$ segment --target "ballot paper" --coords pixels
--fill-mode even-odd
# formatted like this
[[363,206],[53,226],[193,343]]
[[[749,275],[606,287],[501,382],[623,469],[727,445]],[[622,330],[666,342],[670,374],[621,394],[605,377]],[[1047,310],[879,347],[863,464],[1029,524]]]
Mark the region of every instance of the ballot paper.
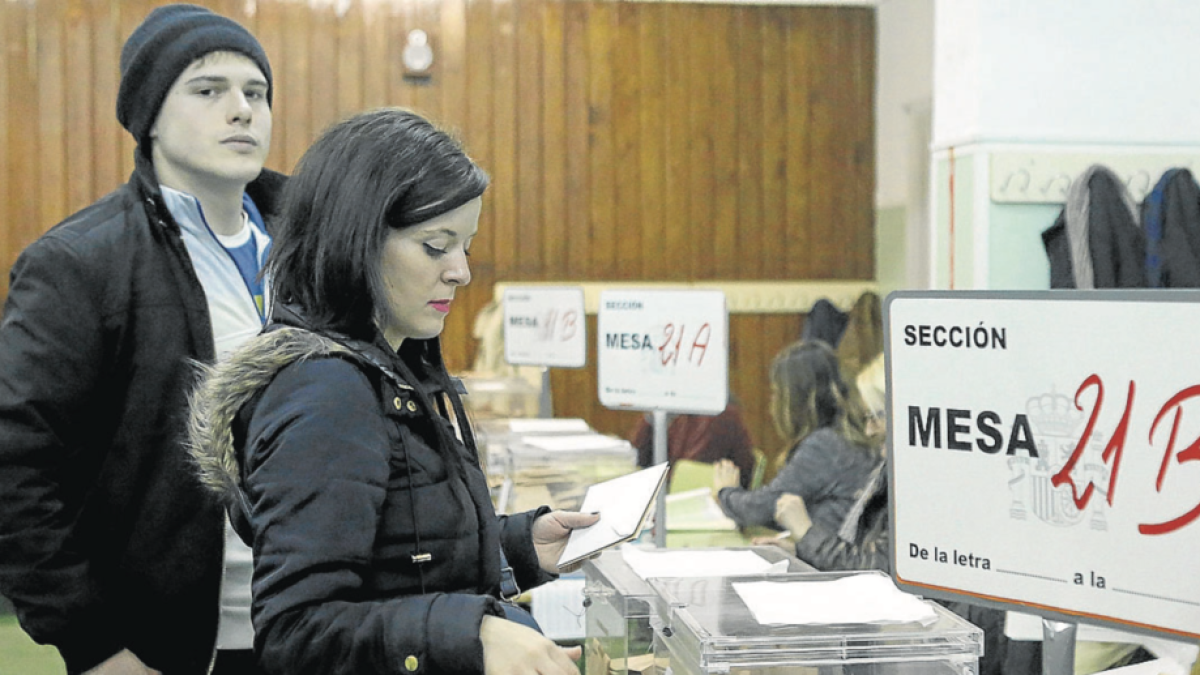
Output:
[[760,625],[795,625],[907,623],[916,622],[926,626],[937,621],[937,614],[927,602],[897,588],[889,577],[873,574],[857,574],[829,581],[783,582],[762,581],[748,582],[734,582],[732,586]]
[[596,484],[588,488],[579,510],[586,513],[598,512],[601,516],[597,523],[587,528],[572,531],[559,562],[559,567],[565,567],[591,556],[602,550],[636,538],[640,533],[644,522],[654,504],[655,496],[665,481],[668,464],[664,462],[646,469]]
[[668,551],[659,550],[651,552],[641,550],[631,545],[627,545],[620,549],[625,563],[643,580],[653,577],[698,577],[752,575],[788,571],[789,563],[787,559],[773,563],[752,551],[725,550],[721,551],[690,551],[686,550]]

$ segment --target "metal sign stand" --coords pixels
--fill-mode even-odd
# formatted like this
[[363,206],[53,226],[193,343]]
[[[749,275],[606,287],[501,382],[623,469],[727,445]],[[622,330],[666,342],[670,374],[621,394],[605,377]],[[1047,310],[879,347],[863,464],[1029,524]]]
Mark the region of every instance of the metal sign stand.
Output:
[[[653,437],[653,464],[657,465],[668,461],[667,410],[654,409],[652,413]],[[654,532],[654,543],[657,548],[665,548],[667,528],[666,515],[666,498],[668,489],[665,485],[658,493],[656,503],[656,510]]]
[[1042,675],[1073,675],[1077,627],[1075,623],[1055,621],[1043,618],[1042,623],[1043,630]]

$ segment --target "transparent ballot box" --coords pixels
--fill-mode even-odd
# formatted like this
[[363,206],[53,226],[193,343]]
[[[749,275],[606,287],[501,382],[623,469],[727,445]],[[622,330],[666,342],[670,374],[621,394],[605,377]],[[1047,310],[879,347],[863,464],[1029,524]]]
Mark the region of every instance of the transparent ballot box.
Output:
[[548,420],[510,421],[508,433],[486,432],[486,441],[480,444],[486,451],[487,473],[495,507],[500,513],[515,513],[545,505],[560,509],[573,510],[579,508],[588,486],[637,471],[636,448],[623,439],[598,433],[586,427],[571,432],[572,423],[582,424],[581,420]]
[[653,617],[655,667],[680,675],[977,675],[983,640],[981,630],[937,604],[898,590],[887,575],[874,571],[789,575],[675,579],[658,577],[649,582],[656,594]]
[[610,549],[583,564],[584,582],[586,675],[622,675],[633,672],[643,672],[654,657],[650,617],[653,612],[654,592],[647,580],[655,575],[719,574],[724,573],[742,574],[761,570],[768,574],[811,572],[811,567],[780,548],[773,546],[742,547],[738,548],[648,549],[627,545],[617,549]]
[[532,418],[538,415],[542,391],[540,387],[521,377],[515,376],[496,376],[470,372],[457,374],[466,389],[467,395],[463,397],[463,402],[475,420],[507,418]]

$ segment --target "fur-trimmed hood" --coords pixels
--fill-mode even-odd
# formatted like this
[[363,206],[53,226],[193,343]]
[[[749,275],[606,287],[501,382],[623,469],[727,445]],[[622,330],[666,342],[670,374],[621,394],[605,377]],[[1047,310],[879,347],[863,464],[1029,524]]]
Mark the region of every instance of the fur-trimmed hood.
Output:
[[280,370],[297,361],[340,354],[351,354],[352,350],[330,338],[301,328],[284,327],[257,336],[223,362],[213,366],[201,365],[202,380],[191,396],[188,429],[187,447],[197,467],[199,477],[203,485],[218,495],[226,505],[245,507],[243,494],[240,487],[240,468],[233,437],[233,424],[242,407],[269,383]]

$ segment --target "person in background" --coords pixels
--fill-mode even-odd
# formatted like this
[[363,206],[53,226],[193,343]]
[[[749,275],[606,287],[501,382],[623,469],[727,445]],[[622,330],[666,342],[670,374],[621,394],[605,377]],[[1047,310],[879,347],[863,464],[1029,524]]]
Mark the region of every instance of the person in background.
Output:
[[[739,486],[750,487],[755,465],[755,458],[750,434],[744,423],[740,405],[732,399],[724,410],[716,416],[685,414],[668,414],[668,431],[667,435],[668,459],[671,463],[683,459],[711,464],[723,459],[731,460],[739,471]],[[631,442],[638,451],[638,466],[647,467],[653,463],[653,450],[654,430],[651,416],[647,414],[641,417],[630,434]]]
[[794,343],[783,349],[773,360],[769,375],[771,387],[771,416],[777,431],[790,447],[785,466],[765,487],[752,491],[737,487],[739,473],[730,461],[721,461],[715,467],[713,488],[722,510],[741,526],[776,526],[775,505],[780,495],[787,493],[800,495],[817,523],[834,531],[840,526],[878,459],[879,440],[868,436],[865,429],[867,415],[858,396],[841,378],[836,354],[825,342],[814,340]]
[[504,599],[554,577],[569,531],[594,524],[599,516],[539,509],[509,516],[496,516],[459,390],[444,364],[438,339],[458,291],[470,281],[469,255],[489,179],[452,137],[415,113],[398,108],[363,113],[332,126],[303,156],[285,191],[283,213],[268,266],[276,298],[267,330],[209,373],[192,399],[191,444],[203,481],[225,499],[237,527],[254,549],[253,616],[260,664],[272,675],[307,673],[368,675],[403,672],[437,674],[575,673],[579,649],[563,650],[532,628],[507,617],[520,618]]
[[270,241],[267,228],[284,177],[262,169],[270,146],[272,75],[260,43],[240,24],[201,7],[177,4],[155,8],[131,34],[121,50],[117,118],[136,140],[135,170],[127,183],[48,231],[23,252],[14,266],[0,330],[0,591],[12,601],[22,627],[35,641],[56,646],[70,674],[238,675],[253,672],[248,550],[227,537],[223,508],[196,480],[182,440],[188,392],[195,378],[191,361],[210,362],[261,330],[265,291],[257,276]]

